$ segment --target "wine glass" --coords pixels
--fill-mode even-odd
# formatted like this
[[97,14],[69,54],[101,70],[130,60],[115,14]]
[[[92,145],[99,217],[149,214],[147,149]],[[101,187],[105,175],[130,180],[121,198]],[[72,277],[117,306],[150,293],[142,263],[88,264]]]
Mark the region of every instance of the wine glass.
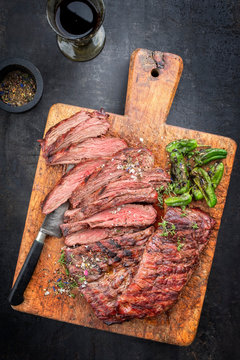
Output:
[[98,55],[104,47],[105,41],[105,31],[102,25],[103,23],[105,12],[105,6],[103,0],[47,0],[47,18],[50,25],[57,35],[57,43],[61,52],[70,59],[76,61],[86,61],[92,59]]

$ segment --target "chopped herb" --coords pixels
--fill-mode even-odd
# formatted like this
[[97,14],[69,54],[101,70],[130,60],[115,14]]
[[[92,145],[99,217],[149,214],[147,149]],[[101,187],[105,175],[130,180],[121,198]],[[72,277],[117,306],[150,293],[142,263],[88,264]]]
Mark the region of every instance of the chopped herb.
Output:
[[180,217],[182,217],[182,218],[187,216],[186,206],[182,206],[181,209],[182,209],[182,213],[181,213]]
[[157,187],[156,190],[158,194],[158,206],[161,208],[163,208],[163,196],[164,186],[159,186],[161,187]]
[[163,231],[161,235],[165,237],[169,236],[170,234],[171,236],[175,235],[176,226],[173,224],[165,220],[163,220],[162,223],[158,223],[158,225],[162,227]]
[[185,245],[181,243],[181,240],[178,236],[177,241],[177,251],[180,251],[184,246]]
[[65,286],[62,280],[59,281],[55,284],[60,288],[64,288]]
[[169,195],[173,194],[172,193],[176,195],[174,188],[175,188],[174,184],[173,183],[169,183],[167,187],[165,188],[164,193],[164,194]]
[[69,286],[72,290],[72,288],[78,287],[78,284],[77,283],[73,278],[69,284]]
[[78,280],[81,282],[82,282],[86,281],[86,277],[84,276],[78,276]]
[[199,228],[197,224],[198,223],[193,223],[191,227],[193,228],[191,229],[198,229]]
[[58,261],[58,263],[59,263],[63,266],[67,265],[66,264],[65,256],[64,251],[61,251],[61,255]]

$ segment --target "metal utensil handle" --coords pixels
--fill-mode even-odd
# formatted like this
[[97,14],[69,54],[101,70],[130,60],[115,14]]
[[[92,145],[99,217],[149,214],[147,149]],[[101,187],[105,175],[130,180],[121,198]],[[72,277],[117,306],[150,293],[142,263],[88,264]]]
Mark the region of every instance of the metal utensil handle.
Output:
[[44,243],[46,236],[43,232],[39,231],[37,237],[34,241],[25,261],[16,280],[8,298],[10,304],[15,306],[20,304],[25,300],[23,295],[26,288],[32,276],[40,256]]

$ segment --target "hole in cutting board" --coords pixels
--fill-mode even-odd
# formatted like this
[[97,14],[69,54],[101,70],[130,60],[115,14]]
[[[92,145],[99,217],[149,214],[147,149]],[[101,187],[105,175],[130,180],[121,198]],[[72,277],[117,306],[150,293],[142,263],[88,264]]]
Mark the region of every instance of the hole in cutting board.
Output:
[[159,75],[159,69],[158,68],[154,68],[153,70],[152,68],[151,75],[154,77],[158,77]]

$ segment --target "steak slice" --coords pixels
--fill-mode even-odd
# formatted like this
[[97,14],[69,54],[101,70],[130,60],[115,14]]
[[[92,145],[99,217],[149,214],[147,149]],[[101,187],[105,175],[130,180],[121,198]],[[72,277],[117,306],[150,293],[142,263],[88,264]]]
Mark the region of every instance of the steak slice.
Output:
[[85,201],[81,202],[81,207],[80,209],[84,218],[88,217],[94,214],[107,209],[125,204],[136,203],[140,202],[145,203],[156,203],[158,198],[158,194],[151,184],[146,183],[139,181],[135,181],[131,179],[126,180],[121,180],[113,182],[102,188],[88,197]]
[[144,171],[142,174],[142,176],[141,181],[149,183],[153,185],[155,189],[156,188],[162,186],[165,188],[167,187],[168,183],[172,182],[171,181],[171,178],[169,174],[164,170],[160,168],[155,168],[153,169],[148,171]]
[[105,158],[111,157],[116,153],[121,150],[127,147],[127,145],[125,141],[121,139],[117,138],[92,138],[78,144],[73,145],[67,148],[65,148],[57,152],[48,158],[48,163],[52,165],[63,164],[73,164],[81,162],[88,159],[95,159],[101,157]]
[[39,141],[42,147],[43,155],[46,159],[53,154],[62,148],[67,147],[72,144],[80,142],[90,137],[95,137],[106,133],[109,127],[109,123],[107,121],[108,115],[97,111],[91,112],[85,111],[81,111],[68,118],[61,121],[57,124],[49,129],[45,136],[45,138]]
[[[169,208],[164,219],[168,223],[165,223],[165,229],[158,229],[151,237],[148,242],[142,258],[141,263],[131,283],[126,290],[119,296],[117,304],[117,316],[110,317],[107,321],[109,323],[120,322],[128,319],[135,318],[152,317],[171,308],[178,298],[180,292],[191,276],[195,267],[198,263],[200,254],[208,241],[208,237],[215,223],[212,218],[199,210],[189,210],[187,216],[183,218],[181,216],[181,210],[177,208]],[[174,233],[166,235],[166,229],[174,229],[173,224],[176,228]],[[198,228],[194,229],[192,224],[197,224]]]
[[72,116],[68,118],[61,121],[55,125],[50,128],[47,132],[44,138],[45,139],[37,140],[40,142],[43,153],[44,156],[47,157],[49,152],[49,147],[52,146],[59,137],[67,132],[72,128],[76,126],[80,123],[87,120],[89,118],[90,114],[89,112],[85,111],[81,111],[76,113]]
[[78,207],[83,200],[88,198],[92,193],[100,189],[109,183],[114,181],[120,178],[121,176],[132,175],[139,177],[141,176],[143,171],[152,169],[154,162],[154,158],[151,152],[146,149],[128,148],[122,150],[115,155],[112,159],[108,161],[105,167],[101,171],[97,170],[92,176],[86,184],[80,184],[73,193],[71,197],[70,202],[73,208]]
[[64,175],[55,186],[48,194],[45,199],[42,205],[42,212],[45,214],[51,213],[53,211],[69,199],[71,195],[74,190],[80,183],[85,181],[96,169],[102,166],[106,161],[102,159],[98,159],[80,164],[76,166],[71,170]]
[[69,236],[69,235],[84,229],[86,229],[88,228],[87,225],[83,225],[81,221],[75,221],[77,222],[65,223],[60,225],[61,230],[64,237]]
[[98,317],[104,320],[116,315],[116,300],[119,295],[130,283],[137,269],[143,253],[146,242],[154,231],[154,227],[150,227],[144,230],[130,234],[125,234],[121,236],[115,236],[109,239],[92,243],[94,244],[80,246],[74,249],[66,248],[65,253],[66,262],[70,275],[79,283],[81,291],[86,299],[91,305]]
[[131,234],[135,232],[139,231],[139,228],[131,227],[116,227],[114,228],[102,228],[88,229],[73,233],[65,238],[65,245],[68,246],[84,245],[110,238],[114,236],[121,236],[125,234]]
[[94,228],[99,227],[107,228],[118,227],[131,227],[129,226],[137,227],[141,227],[148,226],[154,223],[156,219],[157,213],[152,205],[144,205],[128,204],[116,208],[112,208],[101,212],[81,221],[72,223],[65,223],[60,226],[64,236],[66,236],[73,232],[75,232],[88,227]]

